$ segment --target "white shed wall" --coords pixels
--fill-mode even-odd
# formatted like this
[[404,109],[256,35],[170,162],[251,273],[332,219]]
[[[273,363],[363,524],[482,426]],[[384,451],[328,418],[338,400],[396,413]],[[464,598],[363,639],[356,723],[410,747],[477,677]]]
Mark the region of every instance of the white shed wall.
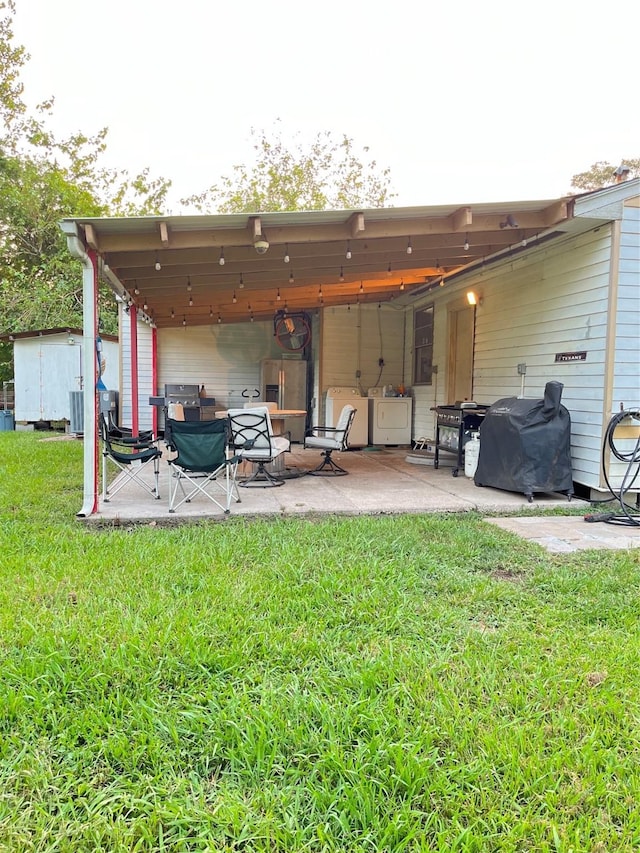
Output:
[[[84,337],[65,333],[38,336],[33,338],[19,338],[14,341],[15,421],[33,422],[70,420],[71,413],[69,392],[83,390],[85,383],[83,372],[83,359]],[[105,368],[102,380],[107,387],[116,388],[118,375],[118,342],[103,340],[103,359]]]

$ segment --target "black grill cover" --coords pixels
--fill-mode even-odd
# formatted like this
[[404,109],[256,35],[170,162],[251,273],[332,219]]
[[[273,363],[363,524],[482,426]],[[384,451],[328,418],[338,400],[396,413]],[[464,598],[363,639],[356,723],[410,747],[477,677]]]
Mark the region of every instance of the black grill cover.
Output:
[[564,384],[557,382],[547,382],[544,399],[525,399],[514,397],[500,399],[490,406],[480,427],[480,446],[478,464],[474,479],[476,485],[493,487],[509,491],[523,492],[530,499],[534,492],[565,492],[570,496],[573,491],[572,469],[570,451],[571,422],[569,411],[560,403]]

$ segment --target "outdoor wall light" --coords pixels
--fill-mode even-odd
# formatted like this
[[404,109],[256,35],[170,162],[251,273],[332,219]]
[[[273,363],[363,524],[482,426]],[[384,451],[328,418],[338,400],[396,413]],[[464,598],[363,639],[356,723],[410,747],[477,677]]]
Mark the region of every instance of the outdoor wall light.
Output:
[[467,301],[470,306],[477,306],[475,305],[481,306],[483,303],[483,297],[479,296],[473,291],[468,291],[466,295]]
[[518,224],[513,215],[509,213],[506,217],[505,221],[500,222],[500,228],[503,229],[508,227],[513,228],[517,228]]

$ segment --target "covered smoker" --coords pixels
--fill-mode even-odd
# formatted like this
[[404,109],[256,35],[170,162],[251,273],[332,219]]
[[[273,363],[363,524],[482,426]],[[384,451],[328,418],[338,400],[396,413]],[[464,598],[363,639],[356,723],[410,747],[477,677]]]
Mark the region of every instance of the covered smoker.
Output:
[[571,500],[573,485],[570,446],[571,424],[569,411],[560,403],[564,384],[554,381],[546,383],[544,399],[525,399],[514,397],[500,399],[490,406],[480,427],[480,449],[477,469],[474,478],[475,484],[524,493],[530,502],[535,492],[564,492]]

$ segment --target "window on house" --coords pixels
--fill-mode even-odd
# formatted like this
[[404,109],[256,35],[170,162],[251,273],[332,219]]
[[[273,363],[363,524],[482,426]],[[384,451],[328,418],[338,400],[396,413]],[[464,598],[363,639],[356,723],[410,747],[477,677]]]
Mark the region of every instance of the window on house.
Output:
[[434,317],[434,307],[432,305],[425,308],[417,309],[414,314],[414,360],[413,385],[425,384],[432,385],[433,367],[433,339]]

